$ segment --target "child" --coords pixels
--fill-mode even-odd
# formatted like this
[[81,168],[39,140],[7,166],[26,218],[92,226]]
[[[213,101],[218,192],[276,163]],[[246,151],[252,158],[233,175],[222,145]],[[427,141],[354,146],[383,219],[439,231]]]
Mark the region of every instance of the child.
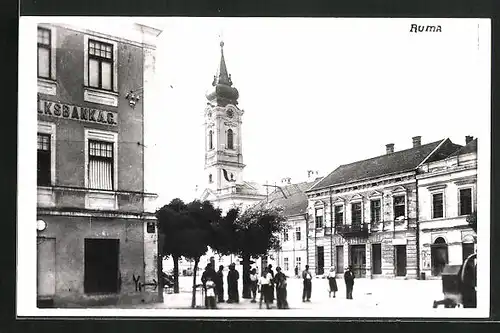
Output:
[[205,284],[206,288],[206,300],[207,308],[211,309],[215,309],[216,308],[215,289],[215,282],[213,281],[211,276],[208,276]]

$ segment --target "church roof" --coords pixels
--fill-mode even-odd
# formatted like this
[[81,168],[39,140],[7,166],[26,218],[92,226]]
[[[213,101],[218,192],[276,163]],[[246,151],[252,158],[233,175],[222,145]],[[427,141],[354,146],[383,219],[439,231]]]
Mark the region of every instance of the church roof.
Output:
[[415,170],[419,164],[425,161],[430,162],[445,158],[462,147],[462,146],[453,143],[448,139],[444,139],[404,150],[403,150],[340,166],[332,172],[321,181],[309,190],[312,191],[332,186],[359,181],[365,180],[391,174],[401,173]]
[[224,106],[230,103],[234,105],[238,104],[237,100],[239,96],[238,90],[234,87],[232,87],[233,83],[232,84],[231,76],[228,72],[223,51],[224,43],[222,40],[220,44],[221,48],[221,56],[219,66],[217,70],[216,74],[212,83],[213,88],[208,92],[206,96],[208,100],[215,103],[220,106]]

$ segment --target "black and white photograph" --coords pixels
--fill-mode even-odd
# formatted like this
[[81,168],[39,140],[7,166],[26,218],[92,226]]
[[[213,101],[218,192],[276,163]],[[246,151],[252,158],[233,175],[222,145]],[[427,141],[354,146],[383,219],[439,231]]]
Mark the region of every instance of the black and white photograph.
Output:
[[22,16],[19,27],[18,175],[17,266],[17,315],[32,317],[230,317],[413,318],[487,318],[490,313],[490,279],[491,23],[489,19],[427,18],[332,18],[104,17]]

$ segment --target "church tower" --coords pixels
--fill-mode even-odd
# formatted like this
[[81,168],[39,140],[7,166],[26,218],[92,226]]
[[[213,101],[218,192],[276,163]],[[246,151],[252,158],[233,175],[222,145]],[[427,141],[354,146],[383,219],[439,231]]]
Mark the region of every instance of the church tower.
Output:
[[221,41],[220,45],[221,49],[221,55],[219,67],[212,83],[212,88],[207,92],[206,97],[208,101],[205,110],[204,117],[205,121],[204,125],[205,131],[205,174],[206,188],[211,190],[216,193],[224,189],[244,183],[242,174],[244,167],[242,153],[242,139],[241,130],[243,111],[238,106],[239,91],[233,85],[230,74],[228,72],[224,57],[224,43]]

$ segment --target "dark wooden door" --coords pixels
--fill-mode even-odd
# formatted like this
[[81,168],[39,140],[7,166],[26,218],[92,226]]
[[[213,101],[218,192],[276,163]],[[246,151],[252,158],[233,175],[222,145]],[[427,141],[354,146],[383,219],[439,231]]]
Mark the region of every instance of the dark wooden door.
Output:
[[317,265],[317,274],[320,275],[324,274],[324,247],[322,246],[318,246],[317,249],[317,254],[318,258]]
[[366,250],[365,245],[352,245],[351,248],[351,260],[350,262],[352,266],[352,270],[355,275],[355,277],[359,278],[361,277],[365,277],[366,252]]
[[395,252],[396,258],[396,276],[406,276],[406,268],[407,264],[406,251],[406,245],[397,245],[395,246],[396,250]]
[[342,245],[338,246],[336,246],[336,273],[343,273],[344,271],[344,249]]
[[382,273],[381,264],[381,244],[372,244],[372,274],[380,274]]

